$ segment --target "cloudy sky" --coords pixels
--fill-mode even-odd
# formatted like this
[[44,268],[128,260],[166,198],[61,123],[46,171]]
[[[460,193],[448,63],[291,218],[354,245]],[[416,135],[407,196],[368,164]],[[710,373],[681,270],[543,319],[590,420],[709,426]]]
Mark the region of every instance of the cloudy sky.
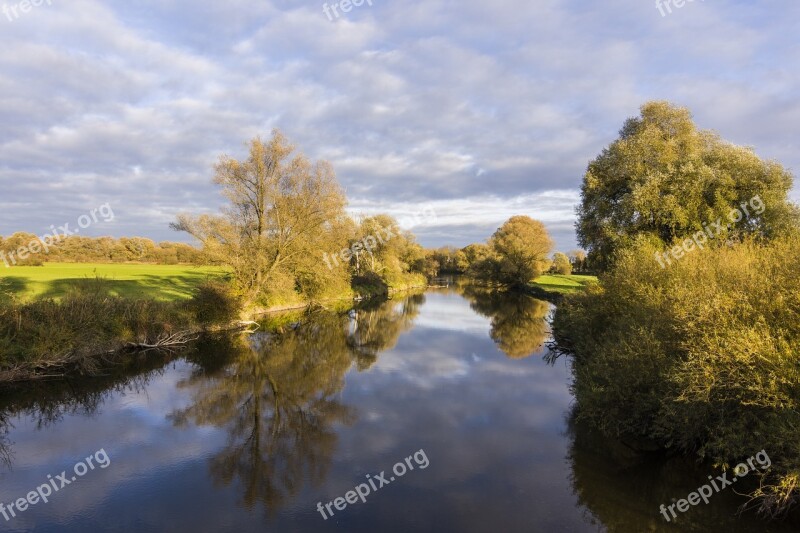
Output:
[[574,210],[585,165],[615,138],[624,120],[649,99],[667,99],[691,108],[700,127],[714,129],[733,142],[755,147],[759,155],[779,160],[796,172],[800,165],[800,4],[795,0],[699,0],[661,11],[649,0],[372,0],[345,13],[320,0],[143,0],[131,1],[48,0],[23,12],[16,0],[0,0],[0,178],[0,235],[23,230],[40,234],[109,202],[116,216],[112,222],[99,222],[83,232],[92,235],[141,235],[157,240],[187,240],[167,227],[178,212],[215,212],[222,200],[211,182],[212,165],[221,154],[244,156],[244,141],[278,127],[309,157],[332,161],[355,213],[385,211],[402,218],[427,205],[438,215],[413,228],[424,245],[464,244],[483,240],[511,214],[526,214],[545,221],[563,251],[575,247]]

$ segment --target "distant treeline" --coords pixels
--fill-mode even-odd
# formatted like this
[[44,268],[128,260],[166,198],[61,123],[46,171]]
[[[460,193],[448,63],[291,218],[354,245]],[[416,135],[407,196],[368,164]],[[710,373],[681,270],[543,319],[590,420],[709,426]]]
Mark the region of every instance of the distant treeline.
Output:
[[37,266],[47,262],[115,263],[130,262],[139,262],[159,264],[207,264],[207,257],[201,250],[185,243],[165,242],[156,243],[150,239],[138,237],[126,237],[120,238],[104,237],[94,238],[82,236],[66,236],[48,246],[50,251],[43,250],[38,237],[32,233],[19,232],[7,237],[0,236],[0,257],[10,266]]
[[[490,239],[489,243],[475,243],[460,249],[448,246],[426,251],[429,270],[435,270],[439,275],[452,274],[467,274],[476,273],[489,257],[497,254],[492,250],[494,242]],[[549,258],[549,247],[545,247],[547,251],[541,252],[538,256],[534,253],[532,261],[540,263],[538,269],[534,274],[537,276],[546,272],[569,275],[575,273],[583,274],[590,273],[586,252],[582,250],[573,250],[566,254],[557,251]],[[527,242],[533,242],[532,238]]]

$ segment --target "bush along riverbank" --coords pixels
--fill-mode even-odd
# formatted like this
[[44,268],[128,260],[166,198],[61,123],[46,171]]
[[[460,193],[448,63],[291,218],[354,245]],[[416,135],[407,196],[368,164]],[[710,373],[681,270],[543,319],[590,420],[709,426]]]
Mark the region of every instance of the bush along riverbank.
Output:
[[58,376],[70,371],[92,373],[102,364],[103,358],[124,352],[177,348],[196,338],[205,331],[240,328],[245,324],[241,319],[241,303],[226,284],[219,282],[208,282],[200,286],[191,300],[180,302],[162,302],[149,299],[129,299],[109,295],[103,280],[92,280],[73,289],[60,300],[43,299],[22,303],[7,299],[0,303],[0,382],[21,381]]
[[312,304],[335,304],[340,307],[352,307],[354,300],[385,298],[394,293],[428,286],[423,276],[415,276],[396,281],[392,287],[379,278],[367,288],[354,282],[353,290],[339,298],[313,302],[299,301],[270,308],[244,307],[242,300],[226,282],[209,281],[199,286],[192,298],[186,301],[164,302],[151,299],[133,299],[110,295],[108,285],[102,278],[75,285],[62,299],[41,299],[30,302],[19,302],[7,297],[0,298],[0,383],[4,383],[61,377],[67,374],[92,375],[124,354],[155,350],[176,351],[208,332],[243,330],[255,324],[252,320],[262,314],[282,309],[300,309]]
[[762,244],[747,241],[718,248],[699,250],[664,269],[653,259],[655,249],[643,244],[621,254],[614,268],[601,278],[601,286],[591,287],[585,293],[566,297],[556,309],[553,324],[556,349],[572,355],[573,386],[579,418],[641,449],[658,448],[692,454],[727,471],[760,450],[765,450],[773,462],[749,492],[762,513],[774,517],[789,511],[800,499],[800,450],[797,437],[800,426],[800,274],[800,267],[795,258],[800,239],[793,237]]

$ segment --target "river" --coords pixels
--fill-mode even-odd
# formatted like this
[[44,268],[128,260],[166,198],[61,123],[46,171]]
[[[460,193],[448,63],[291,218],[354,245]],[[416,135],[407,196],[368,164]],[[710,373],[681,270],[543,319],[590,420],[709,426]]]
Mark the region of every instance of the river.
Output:
[[[790,531],[789,526],[766,525],[749,516],[735,516],[742,499],[731,488],[714,495],[709,504],[690,508],[675,524],[664,521],[658,507],[684,497],[704,483],[712,468],[682,457],[641,456],[573,422],[569,359],[545,360],[550,304],[523,296],[504,296],[452,285],[345,312],[297,313],[270,318],[257,333],[205,339],[179,354],[146,353],[97,377],[35,384],[2,392],[0,405],[0,498],[9,520],[0,515],[0,529],[11,531],[361,532],[712,531]],[[33,491],[36,504],[13,504]]]

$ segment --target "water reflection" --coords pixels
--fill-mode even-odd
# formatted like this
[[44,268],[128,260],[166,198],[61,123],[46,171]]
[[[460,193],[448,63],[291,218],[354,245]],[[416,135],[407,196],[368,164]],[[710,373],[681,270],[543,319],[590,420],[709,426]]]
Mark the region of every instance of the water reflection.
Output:
[[[657,508],[693,491],[713,471],[690,460],[635,453],[564,417],[570,406],[567,365],[548,366],[538,357],[515,360],[537,352],[547,337],[547,302],[459,285],[346,312],[316,310],[266,321],[270,328],[251,336],[223,336],[202,341],[176,359],[152,355],[110,368],[105,375],[93,379],[34,384],[0,394],[0,458],[13,462],[14,439],[19,443],[19,465],[0,486],[0,501],[10,501],[89,451],[104,445],[114,466],[48,504],[29,511],[14,525],[22,530],[85,531],[89,522],[98,530],[164,531],[167,517],[175,530],[244,531],[512,531],[789,531],[789,525],[765,525],[752,517],[735,517],[740,500],[733,490],[714,495],[711,505],[693,508],[676,527],[662,521]],[[368,502],[325,522],[315,511],[316,502],[341,496],[368,473],[378,472],[421,447],[429,455],[431,467],[384,489]]]
[[343,377],[352,362],[342,336],[331,335],[331,324],[321,320],[309,325],[304,325],[281,337],[271,336],[257,339],[255,350],[245,339],[238,339],[237,356],[229,366],[211,375],[196,375],[179,383],[179,388],[191,390],[192,405],[169,415],[179,428],[188,424],[209,425],[226,429],[229,444],[210,460],[210,474],[216,482],[229,486],[236,479],[244,490],[243,504],[250,509],[260,501],[271,514],[284,506],[301,488],[306,477],[313,485],[323,481],[336,445],[335,423],[350,423],[354,416],[353,410],[341,404],[335,397],[343,386]]
[[706,476],[722,474],[712,465],[699,463],[690,456],[678,455],[667,457],[657,452],[638,452],[618,440],[605,437],[584,423],[578,422],[572,411],[567,420],[567,431],[570,441],[567,457],[570,466],[572,489],[588,521],[611,533],[655,531],[666,532],[707,531],[724,531],[728,533],[771,532],[800,531],[800,521],[797,515],[789,517],[784,523],[767,523],[750,513],[740,514],[741,507],[747,500],[741,497],[755,487],[744,485],[755,481],[743,479],[738,485],[713,494],[708,505],[693,507],[668,523],[659,512],[660,505],[671,505],[708,482]]
[[350,313],[351,321],[348,330],[347,343],[352,349],[356,357],[357,367],[360,371],[368,370],[376,361],[379,353],[393,348],[402,333],[410,329],[419,313],[421,307],[425,302],[425,294],[417,294],[408,297],[393,305],[375,301],[355,309]]
[[192,405],[169,415],[177,427],[184,427],[189,424],[224,428],[228,435],[228,445],[211,459],[210,472],[217,483],[227,486],[236,480],[244,488],[243,503],[248,509],[261,502],[269,514],[274,514],[294,498],[307,482],[313,487],[324,483],[337,443],[337,425],[349,426],[356,420],[356,409],[342,404],[338,397],[344,386],[344,377],[354,362],[359,370],[366,370],[376,361],[379,353],[394,346],[401,333],[411,327],[425,296],[419,295],[401,301],[361,307],[346,314],[316,310],[304,314],[288,327],[280,327],[281,332],[260,332],[246,338],[231,339],[231,344],[225,350],[230,356],[230,363],[212,372],[197,373],[178,384],[179,388],[191,391]]
[[15,385],[8,385],[0,389],[0,466],[10,469],[13,465],[14,447],[9,435],[13,427],[13,420],[17,418],[27,418],[39,432],[61,422],[65,417],[74,415],[90,417],[94,416],[106,400],[114,395],[130,393],[135,394],[145,391],[153,378],[161,374],[166,363],[173,359],[173,356],[150,353],[131,357],[108,367],[102,374],[91,378],[77,377],[54,381],[38,381]]
[[471,308],[478,313],[491,319],[491,337],[502,351],[510,357],[515,359],[527,357],[539,351],[548,339],[550,332],[547,320],[550,309],[550,304],[523,294],[509,293],[462,284],[459,288],[461,294],[470,301]]

